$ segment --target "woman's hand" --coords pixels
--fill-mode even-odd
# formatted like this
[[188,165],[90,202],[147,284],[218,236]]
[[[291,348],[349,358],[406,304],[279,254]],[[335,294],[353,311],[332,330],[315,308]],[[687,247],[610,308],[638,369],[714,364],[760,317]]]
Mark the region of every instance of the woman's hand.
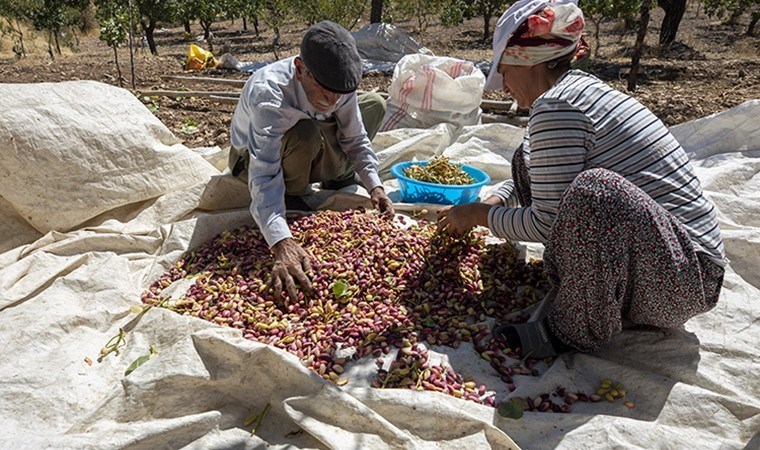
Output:
[[467,232],[477,226],[488,226],[488,214],[493,205],[482,203],[470,203],[468,204],[446,207],[438,211],[438,223],[437,228],[439,232],[445,231],[451,235],[459,236]]

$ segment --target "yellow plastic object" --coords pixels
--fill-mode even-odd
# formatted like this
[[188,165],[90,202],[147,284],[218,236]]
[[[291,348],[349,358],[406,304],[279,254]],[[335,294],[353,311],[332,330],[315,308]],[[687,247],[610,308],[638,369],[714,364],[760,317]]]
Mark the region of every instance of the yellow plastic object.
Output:
[[212,53],[203,49],[195,44],[191,44],[188,52],[185,70],[202,70],[209,67],[215,67],[218,63],[218,62]]

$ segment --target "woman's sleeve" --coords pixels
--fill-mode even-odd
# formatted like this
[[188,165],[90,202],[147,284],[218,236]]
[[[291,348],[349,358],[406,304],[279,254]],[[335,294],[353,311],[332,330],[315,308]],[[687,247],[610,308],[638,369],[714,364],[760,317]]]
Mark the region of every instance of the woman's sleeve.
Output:
[[515,208],[495,206],[490,210],[488,220],[489,228],[497,236],[513,240],[540,242],[546,242],[552,225],[556,217],[561,199],[568,186],[584,168],[587,153],[595,144],[594,129],[590,119],[581,111],[562,100],[542,100],[533,107],[528,125],[529,135],[530,160],[529,167],[532,203],[529,207]]

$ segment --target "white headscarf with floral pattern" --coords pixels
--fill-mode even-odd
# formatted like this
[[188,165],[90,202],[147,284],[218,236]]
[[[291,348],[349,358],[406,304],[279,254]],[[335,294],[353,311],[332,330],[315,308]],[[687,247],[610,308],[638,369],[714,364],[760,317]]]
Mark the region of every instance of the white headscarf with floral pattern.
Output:
[[587,53],[588,47],[582,37],[585,25],[582,11],[574,4],[549,4],[542,10],[529,16],[527,20],[520,25],[508,42],[498,63],[503,64],[523,66],[530,66],[535,65],[575,53],[574,59],[579,59]]

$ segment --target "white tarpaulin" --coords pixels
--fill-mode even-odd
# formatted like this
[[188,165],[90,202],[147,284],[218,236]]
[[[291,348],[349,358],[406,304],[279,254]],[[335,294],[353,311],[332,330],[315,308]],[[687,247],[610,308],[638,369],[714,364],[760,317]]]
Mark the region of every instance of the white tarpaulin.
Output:
[[[673,128],[690,153],[708,195],[716,203],[733,269],[728,270],[718,307],[673,331],[626,331],[596,353],[562,356],[537,377],[515,376],[516,395],[537,395],[560,386],[589,393],[605,377],[623,380],[634,410],[617,403],[576,403],[569,414],[527,413],[519,420],[502,418],[492,408],[437,393],[369,388],[362,378],[375,366],[371,357],[346,365],[351,382],[338,388],[303,367],[294,355],[241,338],[241,332],[156,307],[139,317],[129,311],[140,302],[140,293],[184,252],[227,230],[251,222],[245,185],[218,171],[224,152],[190,150],[176,144],[166,129],[129,93],[90,81],[39,85],[0,85],[0,99],[5,113],[0,117],[0,246],[5,252],[0,255],[0,343],[4,360],[0,368],[0,448],[194,448],[406,448],[412,449],[551,448],[757,448],[760,437],[760,374],[758,300],[760,153],[757,122],[760,100],[747,103],[725,113]],[[456,129],[444,124],[429,130],[400,129],[378,135],[375,142],[384,170],[397,160],[427,157],[441,153],[486,169],[495,181],[508,177],[511,152],[522,131],[502,123]],[[454,369],[494,389],[501,400],[509,396],[506,388],[468,343],[456,349],[432,348],[446,355]],[[120,353],[96,362],[101,347],[122,328],[128,341]],[[263,410],[270,407],[255,436],[243,422],[252,414]],[[128,366],[152,347],[159,353],[125,377]]]

